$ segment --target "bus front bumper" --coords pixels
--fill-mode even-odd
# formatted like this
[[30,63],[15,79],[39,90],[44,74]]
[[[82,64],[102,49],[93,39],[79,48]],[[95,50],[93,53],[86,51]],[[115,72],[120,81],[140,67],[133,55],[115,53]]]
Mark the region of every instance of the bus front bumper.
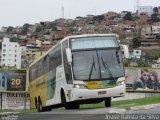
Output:
[[72,96],[72,100],[74,101],[78,101],[90,99],[101,99],[105,98],[104,99],[108,97],[121,97],[125,95],[126,89],[125,85],[120,85],[122,86],[117,86],[113,88],[99,89],[82,89],[74,88]]

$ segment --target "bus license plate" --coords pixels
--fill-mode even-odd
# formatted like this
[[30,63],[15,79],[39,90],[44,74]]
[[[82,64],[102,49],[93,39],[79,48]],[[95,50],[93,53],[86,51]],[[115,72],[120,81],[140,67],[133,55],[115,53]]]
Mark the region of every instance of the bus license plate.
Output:
[[104,94],[108,93],[105,91],[98,91],[98,95]]

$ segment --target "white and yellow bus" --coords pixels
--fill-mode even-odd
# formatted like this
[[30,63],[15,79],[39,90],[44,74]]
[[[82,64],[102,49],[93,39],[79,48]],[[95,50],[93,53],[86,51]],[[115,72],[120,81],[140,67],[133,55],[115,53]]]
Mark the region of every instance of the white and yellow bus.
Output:
[[48,52],[35,62],[29,67],[30,94],[31,102],[31,108],[37,108],[38,112],[49,110],[58,106],[63,106],[67,109],[79,109],[80,104],[91,103],[98,103],[104,101],[105,103],[105,107],[111,107],[111,98],[124,96],[126,90],[125,87],[125,76],[124,69],[122,61],[122,55],[116,34],[88,34],[86,35],[79,35],[66,37],[54,46]]

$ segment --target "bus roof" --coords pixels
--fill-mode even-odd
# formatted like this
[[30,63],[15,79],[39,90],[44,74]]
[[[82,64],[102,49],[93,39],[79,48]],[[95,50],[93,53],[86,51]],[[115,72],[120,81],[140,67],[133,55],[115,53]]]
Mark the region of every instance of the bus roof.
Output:
[[29,66],[29,68],[39,61],[39,60],[43,58],[51,51],[59,45],[64,41],[65,41],[72,38],[77,38],[88,37],[92,37],[105,36],[113,36],[117,37],[119,35],[115,34],[85,34],[81,35],[76,35],[68,36],[59,41],[58,43],[51,48],[43,55],[35,61]]
[[92,37],[96,36],[94,37],[99,36],[116,36],[117,37],[119,35],[115,34],[85,34],[81,35],[74,35],[66,37],[65,38],[61,40],[61,42],[65,41],[67,39],[75,38],[88,37]]

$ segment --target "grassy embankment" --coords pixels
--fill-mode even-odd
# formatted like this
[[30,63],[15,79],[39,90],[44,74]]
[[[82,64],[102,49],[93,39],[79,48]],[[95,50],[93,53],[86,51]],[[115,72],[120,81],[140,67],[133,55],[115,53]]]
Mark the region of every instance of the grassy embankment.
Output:
[[[137,99],[129,100],[113,101],[112,104],[113,107],[127,108],[128,110],[129,107],[136,106],[144,105],[153,104],[160,103],[160,96],[156,97],[152,97],[146,98]],[[103,102],[98,104],[93,104],[81,105],[82,110],[83,109],[88,108],[103,108],[104,107],[104,103]]]
[[[112,103],[112,106],[115,107],[127,109],[131,108],[130,107],[143,105],[154,104],[159,103],[160,105],[160,96],[156,97],[152,97],[146,98],[137,99],[129,100],[113,101]],[[104,108],[104,102],[96,104],[84,104],[80,106],[80,109],[89,109],[100,108]],[[31,113],[36,112],[36,109],[31,109],[33,110],[6,110],[0,111],[1,112],[12,112],[27,113]],[[55,111],[58,111],[65,110],[64,108],[60,108],[56,109],[52,109]]]

